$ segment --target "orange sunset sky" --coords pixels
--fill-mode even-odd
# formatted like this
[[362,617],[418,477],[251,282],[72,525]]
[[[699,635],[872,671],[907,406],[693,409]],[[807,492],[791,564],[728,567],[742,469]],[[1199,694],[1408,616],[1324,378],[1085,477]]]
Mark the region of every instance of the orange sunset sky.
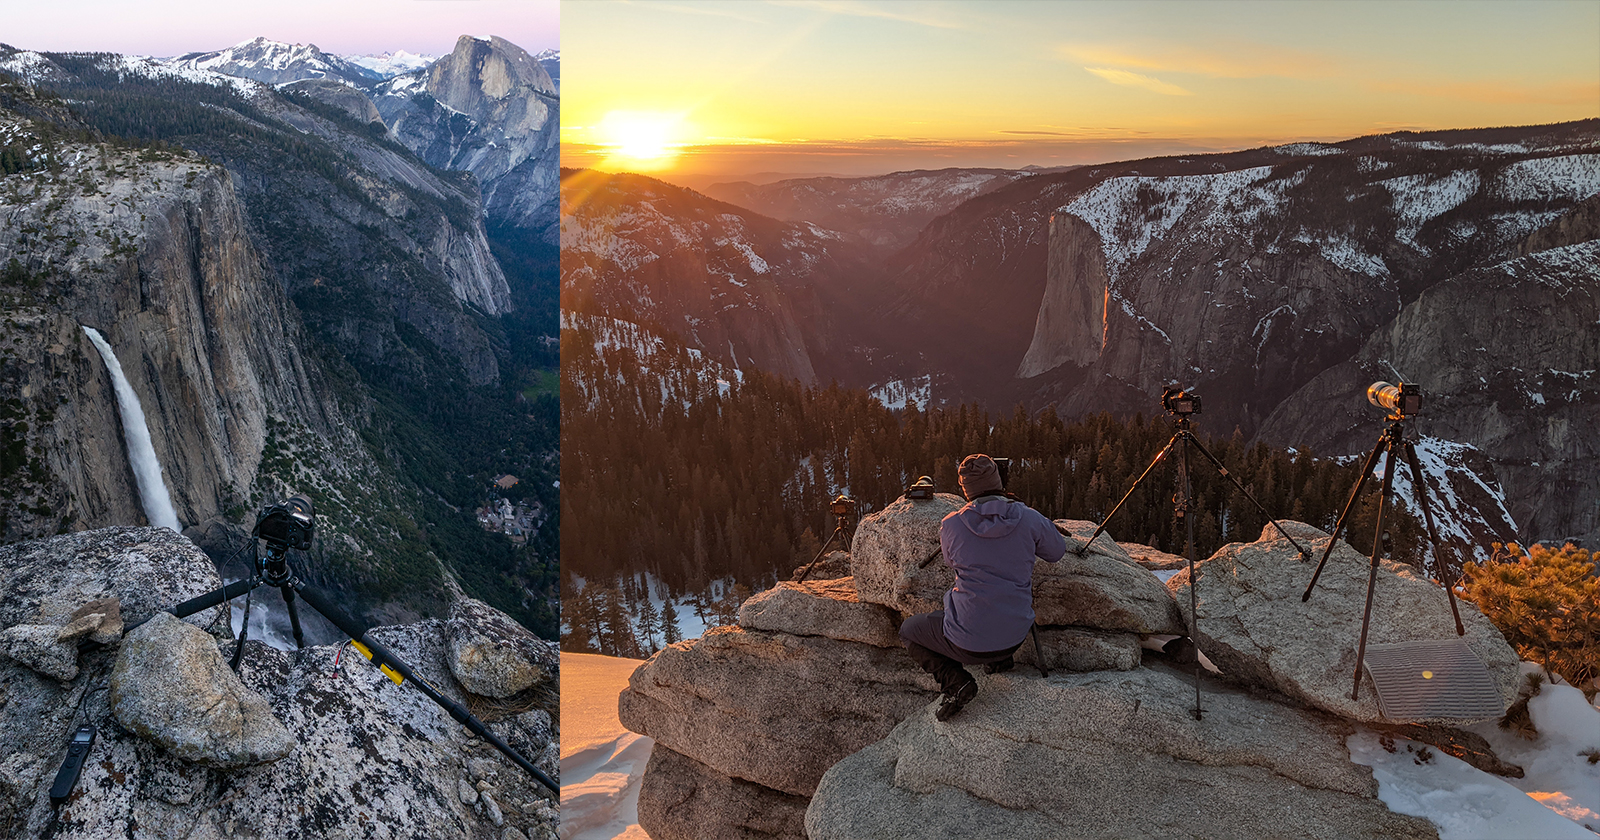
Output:
[[1600,2],[1489,2],[1269,2],[846,2],[842,0],[563,2],[563,165],[643,172],[693,187],[719,180],[819,174],[864,175],[914,168],[1055,166],[1308,140],[1332,141],[1381,132],[1549,123],[1600,116]]

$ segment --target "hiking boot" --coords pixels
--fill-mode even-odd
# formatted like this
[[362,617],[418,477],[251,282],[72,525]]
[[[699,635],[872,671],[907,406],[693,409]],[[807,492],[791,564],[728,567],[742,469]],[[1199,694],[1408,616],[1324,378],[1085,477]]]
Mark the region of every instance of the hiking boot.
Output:
[[947,721],[958,713],[975,698],[978,692],[978,687],[976,681],[970,680],[951,693],[943,694],[939,708],[935,711],[935,716],[938,721]]
[[985,664],[984,667],[985,673],[991,675],[1012,670],[1015,664],[1014,658],[1008,655],[1005,659]]

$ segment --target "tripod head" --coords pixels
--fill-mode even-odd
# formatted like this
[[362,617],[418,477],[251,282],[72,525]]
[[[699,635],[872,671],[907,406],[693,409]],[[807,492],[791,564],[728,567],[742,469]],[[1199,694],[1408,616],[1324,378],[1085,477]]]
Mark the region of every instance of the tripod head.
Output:
[[302,493],[262,507],[251,536],[266,543],[266,556],[258,559],[257,571],[270,585],[281,586],[287,584],[291,578],[286,559],[286,550],[292,548],[303,551],[310,550],[315,531],[314,507],[310,499]]

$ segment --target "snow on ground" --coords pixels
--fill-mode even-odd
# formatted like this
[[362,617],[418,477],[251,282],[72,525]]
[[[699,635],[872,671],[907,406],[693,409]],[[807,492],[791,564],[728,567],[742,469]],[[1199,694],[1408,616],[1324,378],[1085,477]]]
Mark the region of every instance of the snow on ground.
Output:
[[1578,154],[1525,160],[1508,165],[1501,173],[1496,186],[1499,194],[1508,200],[1517,201],[1583,200],[1600,192],[1600,154]]
[[637,823],[637,803],[640,783],[654,741],[626,730],[619,722],[616,699],[641,661],[566,652],[561,654],[561,705],[562,711],[560,840],[649,840]]
[[931,374],[924,374],[907,380],[897,378],[869,388],[871,397],[887,408],[894,410],[905,410],[908,400],[915,401],[921,409],[926,410],[931,401]]
[[1600,751],[1600,709],[1590,704],[1575,687],[1548,684],[1529,702],[1529,713],[1540,735],[1532,742],[1499,729],[1493,720],[1469,728],[1489,740],[1499,758],[1523,767],[1527,775],[1521,779],[1506,779],[1476,769],[1467,763],[1405,739],[1394,739],[1392,753],[1372,731],[1360,730],[1347,740],[1353,761],[1373,768],[1381,799],[1395,812],[1424,817],[1436,824],[1442,840],[1517,840],[1532,838],[1592,840],[1600,833],[1600,764],[1589,763],[1586,750]]
[[343,56],[344,60],[372,71],[385,79],[425,68],[437,61],[438,57],[426,54],[416,54],[403,50],[378,54]]

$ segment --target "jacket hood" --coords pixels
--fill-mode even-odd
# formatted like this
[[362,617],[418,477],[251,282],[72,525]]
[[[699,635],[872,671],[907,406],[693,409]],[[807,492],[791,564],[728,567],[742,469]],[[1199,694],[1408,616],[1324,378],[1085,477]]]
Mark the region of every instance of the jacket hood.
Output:
[[955,514],[959,521],[975,535],[984,538],[999,538],[1007,536],[1017,529],[1022,520],[1022,515],[1027,506],[1005,498],[993,497],[970,502]]

